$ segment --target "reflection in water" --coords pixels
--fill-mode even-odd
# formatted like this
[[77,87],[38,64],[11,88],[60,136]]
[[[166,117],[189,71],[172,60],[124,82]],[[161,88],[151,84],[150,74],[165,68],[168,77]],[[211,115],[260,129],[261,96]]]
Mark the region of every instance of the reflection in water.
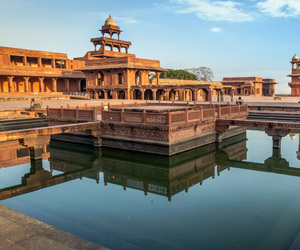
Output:
[[[137,153],[107,149],[94,150],[87,147],[75,147],[71,144],[56,142],[51,142],[48,148],[48,152],[44,152],[44,158],[49,157],[50,167],[50,171],[44,170],[42,160],[32,161],[31,164],[30,172],[20,177],[20,184],[6,187],[0,190],[0,200],[9,198],[26,193],[45,188],[65,182],[84,177],[93,179],[99,184],[99,172],[103,173],[105,185],[112,184],[123,186],[123,189],[129,188],[143,191],[145,195],[152,193],[165,196],[170,200],[175,195],[183,191],[188,192],[189,188],[197,184],[202,185],[206,179],[215,177],[215,171],[219,176],[222,171],[231,167],[284,174],[296,176],[300,176],[300,169],[289,166],[289,163],[281,157],[280,151],[273,149],[273,155],[265,160],[263,164],[245,161],[247,158],[246,133],[238,136],[225,140],[220,144],[212,144],[190,151],[170,157],[160,156],[151,157],[151,161],[146,162],[145,157],[150,157],[141,153]],[[10,158],[5,157],[1,159],[0,166],[7,167],[7,161],[11,164],[30,163],[29,152],[17,145],[11,145],[9,156]],[[58,171],[58,174],[53,174],[53,170]]]

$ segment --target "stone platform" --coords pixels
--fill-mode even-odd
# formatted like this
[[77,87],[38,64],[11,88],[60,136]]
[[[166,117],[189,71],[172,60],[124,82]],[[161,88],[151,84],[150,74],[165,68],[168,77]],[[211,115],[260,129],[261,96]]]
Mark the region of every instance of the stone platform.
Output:
[[38,250],[42,249],[47,250],[58,249],[62,250],[67,249],[75,249],[82,250],[80,249],[93,250],[105,250],[106,248],[83,239],[70,233],[64,231],[30,217],[1,205],[0,206],[0,248],[5,250],[9,249],[14,250],[14,249],[18,250],[25,249]]

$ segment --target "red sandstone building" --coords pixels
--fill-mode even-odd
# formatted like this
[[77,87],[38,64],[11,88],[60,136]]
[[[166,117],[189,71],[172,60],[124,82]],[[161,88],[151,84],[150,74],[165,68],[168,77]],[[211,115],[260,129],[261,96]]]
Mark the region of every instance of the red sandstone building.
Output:
[[207,101],[223,101],[225,95],[231,96],[238,95],[252,95],[257,96],[268,95],[272,96],[275,92],[275,80],[255,77],[239,78],[224,78],[222,82],[163,79],[159,77],[161,72],[165,71],[158,60],[141,59],[128,52],[132,42],[120,40],[121,31],[112,17],[108,17],[101,29],[101,37],[90,39],[94,46],[94,51],[88,51],[84,57],[69,60],[66,54],[0,47],[0,93],[4,94],[19,93],[50,93],[65,92],[65,93],[86,91],[94,99],[127,99],[160,100]]
[[289,75],[287,76],[291,77],[291,82],[288,83],[291,89],[291,95],[294,95],[299,96],[300,94],[300,61],[296,55],[294,55],[290,63],[292,64],[292,73]]
[[66,54],[31,50],[20,49],[4,47],[0,47],[0,92],[5,93],[23,93],[68,92],[75,92],[82,91],[85,87],[85,77],[83,73],[74,69],[84,66],[84,62],[77,60],[69,60]]

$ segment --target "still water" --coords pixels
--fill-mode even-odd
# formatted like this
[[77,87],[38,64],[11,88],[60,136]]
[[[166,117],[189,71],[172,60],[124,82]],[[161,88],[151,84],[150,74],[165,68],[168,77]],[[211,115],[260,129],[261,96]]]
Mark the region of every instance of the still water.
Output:
[[96,150],[83,146],[52,142],[49,146],[50,158],[31,165],[29,163],[0,169],[0,204],[4,205],[79,236],[112,249],[273,249],[289,249],[300,230],[300,165],[296,155],[299,150],[299,137],[291,135],[283,138],[281,152],[272,151],[272,140],[264,132],[248,130],[246,134],[225,141],[220,145],[213,144],[208,146],[171,157],[165,157],[121,151],[104,149]]

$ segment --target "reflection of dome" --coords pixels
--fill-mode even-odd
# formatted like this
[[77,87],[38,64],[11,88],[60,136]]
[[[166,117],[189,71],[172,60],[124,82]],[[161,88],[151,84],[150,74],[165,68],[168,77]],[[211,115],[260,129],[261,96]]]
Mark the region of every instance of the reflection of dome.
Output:
[[296,134],[294,133],[290,133],[290,137],[293,141],[296,137]]
[[109,18],[107,18],[105,22],[105,26],[108,25],[110,25],[117,26],[116,22],[111,16],[110,14]]
[[298,58],[296,54],[295,54],[292,59],[293,60],[298,60]]

